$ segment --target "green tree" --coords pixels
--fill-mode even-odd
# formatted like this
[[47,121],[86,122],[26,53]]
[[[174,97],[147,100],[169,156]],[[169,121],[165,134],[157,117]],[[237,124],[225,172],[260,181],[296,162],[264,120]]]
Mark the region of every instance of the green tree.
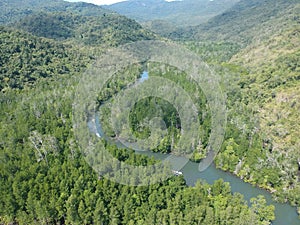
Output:
[[266,201],[264,197],[265,196],[260,195],[256,197],[258,198],[251,198],[250,203],[251,201],[251,210],[257,215],[260,222],[260,224],[265,225],[270,224],[270,221],[275,220],[275,216],[274,212],[275,208],[273,205],[266,205]]

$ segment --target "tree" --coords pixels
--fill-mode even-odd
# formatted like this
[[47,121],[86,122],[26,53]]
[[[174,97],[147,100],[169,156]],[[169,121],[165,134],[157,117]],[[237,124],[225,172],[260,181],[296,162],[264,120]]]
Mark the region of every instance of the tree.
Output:
[[267,206],[266,204],[266,200],[263,195],[258,195],[257,198],[251,198],[250,201],[252,205],[251,206],[251,210],[257,215],[261,225],[266,225],[270,224],[270,221],[275,220],[275,215],[274,213],[275,207],[272,205]]

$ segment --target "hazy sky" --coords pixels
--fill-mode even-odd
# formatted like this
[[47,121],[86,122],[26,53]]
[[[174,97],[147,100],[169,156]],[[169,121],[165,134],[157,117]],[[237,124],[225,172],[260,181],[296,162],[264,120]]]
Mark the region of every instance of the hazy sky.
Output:
[[74,2],[86,2],[95,4],[100,5],[112,4],[118,2],[127,1],[125,0],[67,0],[65,1]]

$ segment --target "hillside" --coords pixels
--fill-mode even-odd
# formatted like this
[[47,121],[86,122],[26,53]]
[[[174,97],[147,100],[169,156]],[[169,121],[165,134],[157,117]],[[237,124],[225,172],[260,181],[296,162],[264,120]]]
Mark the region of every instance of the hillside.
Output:
[[0,51],[1,55],[0,60],[1,67],[0,72],[0,89],[1,93],[12,89],[25,89],[34,87],[36,83],[42,80],[58,80],[65,76],[83,71],[86,67],[87,63],[91,61],[89,57],[81,52],[76,48],[49,40],[41,38],[9,28],[4,27],[0,27]]
[[104,13],[108,14],[112,13],[112,12],[99,6],[91,4],[81,2],[77,3],[72,3],[61,0],[46,0],[48,1],[40,0],[1,0],[0,5],[0,24],[5,24],[13,22],[18,20],[28,15],[42,11],[45,12],[71,12],[87,16],[99,16],[104,14]]
[[192,0],[176,1],[154,0],[132,0],[113,4],[108,6],[104,6],[105,8],[110,9],[128,17],[135,19],[140,22],[147,22],[155,20],[162,20],[167,22],[173,24],[174,27],[178,26],[197,25],[206,21],[216,15],[231,7],[235,3],[239,0],[217,0],[213,1],[205,0]]
[[[1,55],[0,61],[1,65],[0,78],[1,83],[0,90],[4,91],[8,89],[21,89],[34,86],[37,81],[45,78],[54,80],[64,74],[70,74],[80,71],[85,68],[87,63],[97,56],[92,54],[109,46],[115,46],[139,40],[144,40],[156,38],[151,32],[145,30],[135,21],[114,13],[103,14],[106,10],[95,5],[82,3],[68,3],[58,0],[51,1],[48,5],[45,1],[27,0],[21,7],[16,7],[20,1],[0,2],[6,6],[0,10],[6,10],[7,15],[11,15],[12,21],[7,21],[9,27],[0,26],[1,33],[0,37]],[[31,9],[29,15],[22,13],[22,7]],[[49,10],[54,12],[42,12],[39,10]],[[81,45],[90,46],[83,49]],[[93,13],[101,15],[92,16]],[[14,11],[15,7],[20,11]],[[84,16],[80,14],[86,14],[90,16]]]
[[133,20],[127,18],[116,14],[108,14],[97,16],[83,16],[73,13],[60,13],[62,12],[47,13],[43,12],[30,15],[23,18],[21,20],[10,25],[18,29],[23,30],[40,37],[50,38],[56,40],[62,40],[75,42],[79,44],[89,45],[116,46],[129,42],[141,40],[153,39],[156,37],[152,33],[142,28],[143,27]]
[[280,31],[280,29],[286,29],[284,23],[290,24],[285,21],[293,20],[295,25],[299,19],[299,11],[297,11],[295,6],[300,3],[296,0],[287,0],[289,1],[279,0],[275,1],[269,0],[241,0],[231,8],[219,15],[211,19],[206,23],[186,29],[179,29],[171,35],[174,38],[183,38],[201,40],[220,41],[224,40],[246,44],[252,41],[253,38],[257,39],[266,38],[270,35]]
[[231,59],[231,63],[238,64],[248,69],[249,75],[242,78],[240,82],[245,103],[248,102],[256,108],[256,114],[260,120],[260,131],[263,138],[263,146],[266,156],[266,161],[264,167],[272,167],[281,172],[277,175],[282,179],[281,184],[277,189],[279,197],[283,193],[290,201],[299,206],[300,196],[299,187],[300,173],[299,165],[300,157],[294,157],[300,155],[299,149],[300,143],[298,138],[300,129],[298,119],[300,116],[299,96],[300,76],[300,27],[299,23],[300,13],[300,3],[294,5],[290,4],[283,12],[278,13],[278,17],[268,21],[256,30],[251,28],[252,32],[257,32],[247,47],[242,50]]
[[[128,186],[115,183],[97,174],[85,160],[83,153],[74,134],[73,107],[76,88],[83,72],[94,60],[100,49],[142,39],[150,38],[143,34],[140,26],[131,20],[115,15],[90,18],[76,14],[54,12],[50,13],[35,13],[8,27],[0,27],[1,93],[0,98],[1,109],[0,114],[0,224],[176,224],[178,221],[183,224],[212,224],[223,219],[225,214],[228,224],[264,224],[274,219],[274,206],[268,205],[262,196],[254,197],[249,206],[240,193],[232,194],[229,183],[218,180],[211,185],[204,182],[197,182],[196,187],[187,187],[183,176],[174,176],[160,183],[146,186]],[[136,154],[131,150],[121,149],[107,142],[106,149],[116,158],[130,164],[143,166],[153,164],[156,159]],[[82,40],[78,39],[78,34],[95,36],[96,41],[88,38],[87,46],[82,46]],[[98,38],[102,31],[110,35],[98,42]],[[17,30],[13,25],[28,32]]]
[[[1,49],[0,53],[1,63],[1,82],[5,84],[1,91],[0,100],[1,107],[0,118],[0,224],[44,224],[165,224],[176,224],[179,220],[184,224],[212,224],[223,219],[225,214],[228,224],[265,224],[274,219],[274,206],[267,204],[263,196],[254,197],[249,207],[241,194],[237,193],[232,194],[229,183],[218,180],[211,185],[204,182],[199,182],[193,187],[187,187],[183,176],[174,176],[167,180],[156,184],[145,186],[129,186],[118,184],[100,176],[94,171],[86,161],[74,135],[73,113],[74,96],[82,72],[92,63],[93,59],[86,51],[75,45],[70,46],[58,41],[37,37],[30,34],[2,27],[0,37]],[[131,150],[120,149],[113,145],[106,142],[106,148],[114,157],[127,163],[144,166],[154,164],[155,159],[140,155]]]
[[[180,36],[179,32],[175,34],[192,41],[191,48],[208,59],[211,64],[217,67],[221,64],[226,77],[224,88],[228,96],[228,126],[223,149],[216,158],[216,163],[218,167],[236,174],[248,182],[258,185],[275,193],[276,199],[283,201],[289,201],[299,207],[300,201],[300,195],[299,142],[300,129],[298,120],[300,116],[299,112],[300,60],[300,2],[292,0],[286,1],[256,0],[250,1],[242,0],[226,12],[210,20],[206,24],[191,28],[187,31],[182,30],[184,35]],[[227,52],[230,57],[218,62],[214,56],[214,50],[222,51]],[[231,46],[240,46],[237,48],[227,48]]]
[[[140,40],[148,40],[157,37],[134,21],[91,4],[79,3],[69,3],[58,0],[47,1],[37,0],[15,1],[0,2],[1,22],[6,24],[0,28],[0,224],[210,224],[270,224],[274,218],[274,206],[267,204],[263,196],[256,196],[247,203],[241,193],[232,193],[229,183],[217,179],[212,185],[200,180],[193,186],[187,186],[184,176],[174,176],[167,180],[149,186],[128,186],[117,183],[95,172],[86,161],[85,153],[91,149],[81,149],[75,134],[74,107],[78,84],[90,74],[84,73],[92,64],[97,56],[111,47]],[[189,39],[185,45],[199,54],[220,77],[220,85],[227,97],[228,120],[224,142],[215,162],[216,167],[229,171],[248,182],[273,192],[278,201],[288,201],[299,207],[300,203],[299,135],[300,99],[299,56],[299,3],[291,0],[273,2],[269,0],[242,0],[225,14],[212,18],[206,25],[190,28],[191,33],[176,33],[177,37]],[[156,99],[146,98],[136,104],[130,116],[136,135],[147,135],[149,131],[138,124],[146,117],[164,115],[167,123],[179,128],[177,115],[169,103]],[[180,72],[168,65],[153,64],[151,68],[157,75],[171,78],[195,96],[200,108],[208,107],[201,91]],[[113,157],[130,165],[145,166],[157,163],[156,159],[135,153],[130,149],[123,149],[101,138],[105,148]],[[131,87],[127,80],[116,74],[94,97],[97,102],[116,94],[124,87]],[[145,65],[137,64],[117,72],[137,78]],[[173,142],[170,138],[162,142],[159,151],[166,152]],[[157,30],[167,27],[172,30],[171,24],[158,19]],[[209,128],[209,115],[202,114],[203,124]],[[102,165],[109,171],[114,169],[110,162],[102,161]],[[141,174],[132,174],[130,182],[135,183]],[[169,126],[169,130],[176,136],[178,131]],[[161,113],[157,108],[166,109]],[[170,19],[175,11],[169,13]]]

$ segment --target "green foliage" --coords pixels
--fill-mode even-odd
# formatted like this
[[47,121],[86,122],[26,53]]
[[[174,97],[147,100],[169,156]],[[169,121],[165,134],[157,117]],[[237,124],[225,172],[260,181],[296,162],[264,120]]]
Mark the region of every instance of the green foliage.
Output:
[[157,116],[163,120],[166,127],[168,133],[168,137],[163,138],[160,145],[155,149],[163,153],[168,153],[172,150],[172,145],[176,144],[177,139],[180,133],[180,128],[181,124],[180,119],[178,113],[174,107],[168,102],[162,99],[153,97],[149,97],[141,100],[136,103],[130,114],[130,118],[129,119],[131,127],[133,133],[137,138],[144,139],[150,136],[151,131],[143,121],[150,121]]
[[237,44],[229,42],[211,42],[207,41],[203,42],[193,41],[185,41],[187,42],[183,42],[188,48],[200,55],[203,60],[207,63],[212,64],[220,64],[220,63],[229,61],[233,55],[234,55],[240,50],[240,46]]
[[256,198],[252,198],[250,201],[252,204],[251,208],[257,215],[259,219],[259,224],[265,225],[269,224],[269,221],[275,219],[274,210],[274,205],[266,206],[266,202],[265,198],[261,195],[260,195]]
[[232,7],[224,12],[212,18],[206,23],[196,26],[183,29],[179,29],[173,32],[170,37],[178,39],[198,40],[221,41],[229,41],[245,45],[249,44],[254,40],[268,39],[270,35],[280,32],[289,28],[292,23],[296,24],[299,19],[299,1],[295,0],[277,0],[275,5],[273,0],[241,0]]
[[54,39],[58,40],[62,40],[70,38],[75,37],[75,27],[79,26],[79,24],[85,22],[83,18],[79,16],[75,16],[71,14],[67,14],[59,13],[52,14],[43,12],[44,13],[32,14],[23,18],[19,21],[12,25],[19,29],[21,29],[36,36]]
[[[90,224],[95,223],[112,224],[116,223],[133,224],[158,224],[162,223],[179,224],[209,224],[213,221],[222,221],[226,218],[227,224],[250,224],[252,220],[257,222],[255,214],[247,205],[241,196],[231,194],[229,184],[219,180],[213,185],[198,182],[195,187],[187,187],[182,176],[173,177],[161,183],[142,187],[133,187],[117,184],[98,176],[85,161],[75,141],[72,130],[72,109],[73,89],[75,82],[70,84],[70,77],[66,77],[58,81],[53,81],[48,86],[44,86],[42,81],[33,88],[25,91],[8,90],[1,95],[1,109],[0,133],[2,138],[0,144],[0,197],[0,217],[1,223],[9,223],[30,224],[34,223],[57,224]],[[130,151],[107,144],[107,149],[117,158],[128,163],[138,165],[148,165],[156,161],[143,156],[137,155]],[[244,223],[240,219],[242,214]]]
[[[176,83],[187,92],[189,96],[196,105],[198,112],[198,118],[200,123],[199,130],[199,134],[201,142],[196,144],[196,150],[205,149],[207,145],[210,132],[211,120],[211,116],[209,106],[205,95],[199,86],[184,72],[177,69],[171,66],[158,63],[153,63],[148,66],[150,76],[160,76]],[[203,148],[201,148],[201,144],[203,144]],[[203,154],[203,151],[198,153]],[[188,108],[184,110],[189,110]]]
[[[299,109],[297,102],[299,102],[299,74],[298,70],[299,54],[299,46],[295,45],[293,50],[286,50],[287,46],[294,43],[292,38],[290,42],[286,43],[280,47],[276,47],[280,53],[274,52],[267,58],[259,61],[259,66],[253,62],[249,63],[249,68],[250,72],[248,76],[244,76],[238,83],[242,88],[241,92],[244,104],[248,104],[253,110],[253,116],[259,119],[256,127],[260,127],[259,132],[255,139],[251,138],[251,142],[256,141],[256,149],[251,150],[246,156],[248,162],[244,164],[240,175],[264,188],[274,191],[277,190],[276,195],[282,201],[290,200],[295,205],[299,205],[300,199],[295,200],[299,194],[298,183],[299,175],[298,158],[293,156],[299,155],[299,142],[297,138],[300,134],[298,125]],[[256,51],[262,47],[261,42],[251,51]],[[283,33],[280,39],[285,37],[286,33]],[[293,198],[290,194],[293,193]],[[246,60],[245,64],[248,65]]]
[[[144,139],[149,137],[151,133],[148,122],[157,117],[161,118],[164,122],[160,126],[164,131],[166,127],[167,133],[156,146],[151,149],[152,151],[157,152],[168,153],[174,149],[180,137],[181,127],[180,117],[176,109],[168,102],[162,99],[152,97],[154,98],[145,98],[136,103],[130,113],[129,120],[131,130],[127,132],[132,132],[135,137],[140,139]],[[159,63],[148,62],[147,67],[150,77],[152,76],[163,77],[176,83],[185,90],[196,104],[197,109],[199,112],[198,118],[200,123],[199,126],[199,130],[201,141],[198,143],[193,143],[196,149],[188,150],[185,149],[185,154],[188,154],[194,161],[198,161],[206,157],[206,148],[210,131],[210,116],[209,107],[207,103],[206,98],[199,86],[184,73],[173,67]],[[102,89],[97,98],[99,107],[101,124],[105,134],[110,137],[114,137],[117,135],[111,125],[111,107],[115,97],[121,90],[131,86],[140,75],[146,65],[134,65],[133,67],[127,68],[123,71],[119,72],[108,81],[105,88]],[[176,154],[184,154],[179,152]]]
[[80,14],[55,12],[56,13],[47,13],[44,12],[40,13],[32,14],[11,25],[13,26],[33,34],[37,36],[49,38],[57,40],[67,40],[81,44],[97,46],[101,45],[104,46],[116,46],[130,42],[142,40],[152,39],[156,37],[150,32],[145,30],[136,22],[123,16],[115,14],[105,14],[97,16],[81,16]]
[[31,35],[11,29],[0,27],[0,47],[1,55],[0,62],[1,66],[0,73],[0,90],[4,91],[11,88],[20,89],[33,86],[39,79],[52,78],[47,80],[50,81],[53,79],[59,79],[67,74],[81,72],[86,66],[87,62],[91,61],[88,57],[75,48],[67,45],[63,45],[49,40],[41,39]]
[[227,140],[226,141],[224,144],[226,146],[224,151],[216,157],[216,164],[224,170],[227,170],[234,171],[235,167],[236,164],[237,166],[238,160],[238,156],[236,155],[238,152],[238,148],[239,146],[235,142],[233,138],[231,138]]
[[[255,224],[267,224],[274,219],[274,206],[266,206],[265,200],[260,196],[252,200],[252,206],[248,207],[241,194],[231,194],[229,185],[220,180],[211,185],[198,182],[195,187],[187,187],[182,176],[173,177],[161,183],[145,187],[129,187],[111,182],[95,173],[84,160],[73,134],[72,105],[78,75],[93,61],[88,51],[97,52],[105,46],[115,46],[132,41],[154,37],[132,21],[114,14],[107,13],[104,17],[103,8],[83,3],[69,3],[58,0],[50,2],[31,0],[25,1],[1,1],[0,21],[4,23],[22,19],[17,26],[36,35],[54,39],[50,40],[7,28],[0,27],[0,82],[0,106],[0,223],[39,224],[209,224]],[[227,42],[215,42],[187,43],[188,47],[200,54],[220,74],[222,87],[228,96],[228,124],[224,143],[216,160],[216,165],[237,175],[247,181],[274,192],[279,201],[289,201],[299,207],[300,197],[299,174],[299,143],[299,52],[297,26],[298,19],[296,1],[279,1],[275,3],[268,1],[242,1],[234,13],[226,13],[210,21],[208,27],[203,26],[208,32],[204,35],[192,32],[195,37],[215,37]],[[149,73],[162,76],[180,84],[198,104],[201,140],[192,156],[194,160],[201,160],[205,155],[205,149],[210,130],[209,108],[204,95],[193,82],[187,80],[184,74],[173,68],[155,64],[149,67]],[[107,101],[121,89],[134,82],[141,71],[141,65],[128,70],[131,75],[123,79],[110,80],[104,90],[98,97],[99,105]],[[137,154],[132,151],[118,148],[107,142],[106,147],[115,158],[133,165],[150,165],[157,161]],[[163,114],[168,124],[178,124],[174,110],[162,101],[157,102],[169,113]],[[140,121],[149,114],[141,108],[146,102],[140,102],[135,111],[140,114],[131,118]],[[236,54],[242,45],[229,43],[229,39],[236,40],[249,47]],[[267,57],[257,57],[256,61],[250,57],[254,52],[265,52]],[[166,151],[170,143],[167,138],[159,151]],[[110,111],[104,103],[102,110],[108,115]],[[83,50],[77,43],[86,44]],[[216,35],[216,29],[224,35]],[[44,9],[48,13],[37,13]],[[24,15],[31,15],[23,20]],[[256,36],[255,42],[250,40]]]
[[[277,199],[283,202],[289,201],[294,205],[299,206],[299,158],[295,157],[299,152],[300,145],[298,140],[300,127],[298,126],[299,110],[299,60],[299,13],[300,5],[298,1],[275,1],[265,0],[267,1],[241,1],[226,12],[210,20],[207,24],[192,28],[186,34],[186,38],[201,40],[199,44],[194,40],[187,43],[188,47],[202,56],[221,77],[221,86],[227,95],[228,119],[225,140],[215,162],[218,167],[236,174],[246,181],[259,186],[275,193]],[[229,146],[228,143],[235,143]]]
[[111,14],[112,12],[99,6],[91,4],[81,2],[75,3],[71,3],[66,1],[60,0],[50,0],[46,1],[40,0],[2,0],[0,4],[0,24],[6,24],[14,22],[19,20],[24,17],[35,13],[42,12],[46,13],[53,12],[71,12],[86,16],[99,16],[107,13]]

